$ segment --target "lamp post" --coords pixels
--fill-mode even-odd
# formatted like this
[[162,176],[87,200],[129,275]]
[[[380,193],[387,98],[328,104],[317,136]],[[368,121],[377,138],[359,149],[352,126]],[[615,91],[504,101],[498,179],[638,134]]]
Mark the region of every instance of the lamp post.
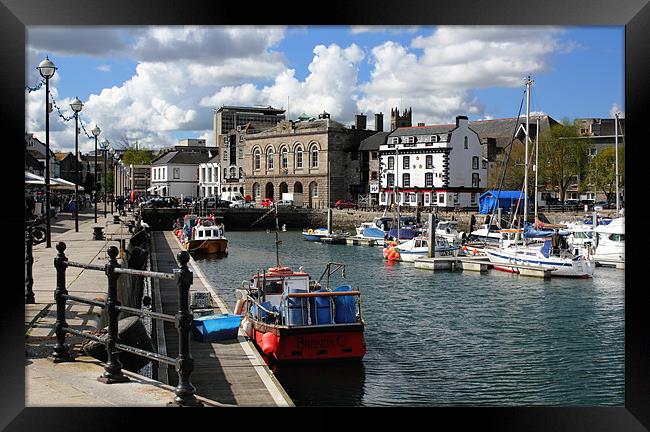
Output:
[[109,151],[111,156],[111,161],[113,164],[113,187],[111,203],[111,214],[113,214],[114,210],[114,204],[113,204],[115,197],[115,187],[116,183],[115,166],[114,160],[115,154],[115,150],[111,147]]
[[109,140],[105,139],[100,145],[103,153],[104,159],[104,199],[103,197],[104,205],[104,218],[106,218],[107,208],[107,199],[108,195],[107,190],[107,154],[109,146]]
[[[94,166],[94,174],[93,185],[95,186],[97,183],[97,151],[98,137],[102,130],[95,124],[95,128],[91,131],[94,136],[95,140]],[[94,198],[94,222],[97,223],[97,192],[95,189]]]
[[46,248],[51,248],[51,231],[50,208],[50,158],[49,135],[49,115],[50,111],[49,100],[49,81],[54,75],[57,69],[55,66],[46,55],[46,59],[41,62],[37,68],[40,74],[45,80],[46,91],[45,92],[45,128],[46,132],[45,169],[45,193],[46,221]]
[[78,122],[78,113],[83,109],[83,103],[77,98],[71,102],[70,106],[74,112],[75,122],[75,232],[79,232],[79,223],[78,219],[79,209],[78,189],[79,179],[79,162],[78,137],[79,133]]

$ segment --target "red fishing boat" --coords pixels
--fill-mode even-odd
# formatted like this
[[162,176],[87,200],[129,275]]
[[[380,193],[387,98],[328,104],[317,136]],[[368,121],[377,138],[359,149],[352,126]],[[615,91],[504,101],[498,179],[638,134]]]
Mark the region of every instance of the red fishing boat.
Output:
[[[277,248],[280,243],[276,229],[276,248],[277,264],[266,271],[253,275],[250,281],[244,281],[236,291],[237,301],[234,313],[243,316],[241,325],[246,334],[269,359],[278,362],[362,359],[366,352],[364,333],[365,325],[361,316],[360,292],[345,284],[330,289],[331,276],[339,272],[345,278],[345,264],[329,262],[319,280],[314,280],[300,267],[296,272],[289,267],[280,265]],[[326,275],[326,282],[321,285]]]

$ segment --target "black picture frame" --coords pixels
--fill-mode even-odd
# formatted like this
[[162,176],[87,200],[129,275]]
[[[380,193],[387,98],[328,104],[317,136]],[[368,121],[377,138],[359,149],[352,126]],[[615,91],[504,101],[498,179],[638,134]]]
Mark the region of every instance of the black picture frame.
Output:
[[[45,1],[25,0],[0,0],[0,38],[2,113],[5,126],[5,164],[15,172],[19,167],[9,161],[22,150],[24,124],[25,44],[26,27],[40,25],[338,25],[400,25],[447,24],[625,26],[625,93],[627,182],[626,182],[627,251],[644,251],[643,189],[648,183],[639,173],[646,168],[648,141],[643,124],[650,97],[650,7],[647,0],[608,1],[552,0],[536,3],[511,0],[430,2],[425,0],[403,0],[399,2],[383,0],[308,2],[256,2],[244,5],[236,2],[153,0],[128,1],[70,0]],[[417,427],[412,414],[425,421],[425,427],[457,428],[470,425],[483,429],[532,431],[536,430],[641,431],[650,429],[650,337],[648,289],[639,259],[628,253],[628,265],[625,271],[625,406],[612,408],[542,407],[484,408],[440,408],[391,412],[378,410],[345,412],[369,426],[375,422],[395,420],[393,424]],[[175,417],[188,421],[187,428],[223,427],[223,417],[240,422],[241,427],[281,427],[287,418],[298,419],[294,413],[266,411],[258,420],[237,410],[173,410],[165,408],[144,411],[128,409],[113,410],[70,408],[24,408],[25,384],[24,330],[22,326],[24,298],[15,281],[4,286],[2,346],[2,402],[0,406],[0,427],[18,431],[37,430],[46,426],[50,430],[99,430],[143,424]],[[22,244],[22,213],[10,210],[4,219],[7,227],[5,249]],[[20,188],[5,187],[6,202],[21,202]],[[309,414],[300,416],[300,424],[307,420],[319,423],[324,413],[307,410]],[[2,177],[6,180],[21,174],[13,172]],[[7,274],[17,273],[12,266],[6,266]]]

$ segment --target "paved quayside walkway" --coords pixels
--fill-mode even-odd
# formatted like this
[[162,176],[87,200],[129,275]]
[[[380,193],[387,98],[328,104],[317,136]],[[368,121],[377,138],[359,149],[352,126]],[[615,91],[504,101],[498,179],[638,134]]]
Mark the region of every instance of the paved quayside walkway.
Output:
[[[191,381],[201,395],[220,402],[240,406],[293,406],[292,402],[252,344],[241,330],[237,341],[220,341],[212,343],[191,341],[191,353],[194,360],[194,370],[191,376]],[[158,266],[154,271],[170,272],[172,268],[177,268],[178,264],[175,258],[181,250],[180,244],[171,231],[158,231],[152,233],[152,253]],[[204,276],[192,258],[188,265],[194,276],[191,291],[209,291],[215,307],[215,313],[229,313],[227,307]],[[176,281],[160,280],[159,286],[154,285],[154,296],[159,288],[163,314],[174,314],[178,309]],[[172,323],[164,323],[165,341],[169,356],[175,356],[178,351],[178,332]],[[167,374],[172,385],[177,385],[177,375],[171,367]]]
[[[44,243],[34,246],[33,285],[36,304],[25,305],[26,397],[25,406],[164,406],[174,398],[174,387],[125,370],[131,381],[127,383],[107,385],[96,380],[104,371],[103,363],[84,355],[77,357],[75,362],[54,364],[48,357],[52,353],[56,340],[53,327],[56,319],[56,308],[54,302],[54,291],[56,284],[56,272],[54,268],[54,258],[57,254],[56,245],[60,240],[67,244],[65,253],[69,260],[89,264],[106,264],[108,257],[106,252],[109,246],[119,246],[119,239],[131,237],[126,226],[113,223],[113,217],[109,213],[107,220],[100,216],[95,225],[92,211],[80,214],[79,232],[74,232],[74,220],[68,215],[64,215],[53,221],[52,247],[48,249]],[[69,267],[66,272],[66,283],[69,294],[90,299],[105,298],[107,287],[106,275],[102,272]],[[69,326],[80,331],[97,330],[101,308],[68,301],[66,317]],[[291,405],[290,401],[286,402],[277,401],[271,397],[262,398],[251,395],[250,399],[243,397],[221,401],[211,400],[205,397],[200,387],[197,385],[197,398],[207,406],[229,406],[242,404],[261,405]],[[69,334],[66,340],[75,354],[79,355],[78,346],[84,339]],[[103,226],[106,240],[93,240],[93,228],[96,224]],[[249,370],[252,375],[258,367],[248,361],[248,365],[240,364],[240,368]],[[229,360],[216,356],[211,360],[216,366]],[[196,357],[195,350],[201,345],[193,340],[191,354]],[[214,373],[213,382],[222,379],[222,375]],[[132,218],[130,214],[120,219],[127,220]],[[170,375],[175,375],[175,371],[171,368]],[[194,373],[191,378],[194,383]],[[171,355],[176,356],[175,350]],[[199,279],[195,274],[195,281]]]

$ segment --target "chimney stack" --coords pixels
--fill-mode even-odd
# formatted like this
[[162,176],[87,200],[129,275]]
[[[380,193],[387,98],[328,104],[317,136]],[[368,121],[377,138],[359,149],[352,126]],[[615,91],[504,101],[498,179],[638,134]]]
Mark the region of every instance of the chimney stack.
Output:
[[365,130],[366,128],[366,116],[362,113],[355,116],[355,123],[356,129],[361,130]]
[[383,130],[383,113],[380,112],[375,114],[375,130],[378,132],[382,132]]

